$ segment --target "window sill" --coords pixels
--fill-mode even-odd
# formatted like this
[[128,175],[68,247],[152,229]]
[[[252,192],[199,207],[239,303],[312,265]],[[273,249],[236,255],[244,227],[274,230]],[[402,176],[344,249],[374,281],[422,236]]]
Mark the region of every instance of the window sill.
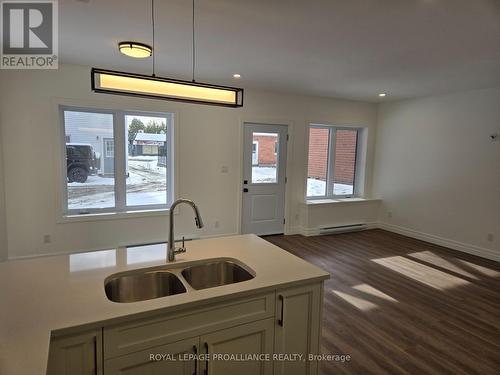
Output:
[[308,206],[320,205],[337,204],[350,204],[365,203],[381,201],[381,199],[363,198],[340,198],[336,199],[322,199],[306,200],[305,204]]
[[65,215],[59,218],[58,223],[88,222],[98,221],[105,220],[119,220],[136,218],[147,217],[162,216],[166,216],[170,213],[170,209],[155,209],[151,210],[130,211],[120,212],[116,212],[112,213],[108,212],[104,213],[96,213],[76,215]]

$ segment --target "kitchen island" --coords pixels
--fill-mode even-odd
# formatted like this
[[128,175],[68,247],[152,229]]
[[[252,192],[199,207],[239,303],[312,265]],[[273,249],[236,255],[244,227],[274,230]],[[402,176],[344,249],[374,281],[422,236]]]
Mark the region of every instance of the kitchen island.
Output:
[[[254,235],[243,235],[192,241],[188,243],[187,252],[179,255],[174,263],[166,263],[166,244],[159,244],[9,261],[0,264],[0,373],[5,375],[68,374],[86,373],[107,374],[174,373],[189,374],[207,372],[212,375],[236,371],[240,374],[270,374],[317,373],[318,363],[307,360],[307,355],[319,353],[323,281],[329,277],[328,273]],[[195,290],[180,276],[187,292],[142,301],[123,303],[110,301],[105,293],[104,283],[115,274],[140,269],[179,269],[216,260],[235,261],[253,275],[251,279],[226,285]],[[260,354],[270,357],[239,357],[235,362],[235,355]],[[82,372],[74,372],[73,366]]]

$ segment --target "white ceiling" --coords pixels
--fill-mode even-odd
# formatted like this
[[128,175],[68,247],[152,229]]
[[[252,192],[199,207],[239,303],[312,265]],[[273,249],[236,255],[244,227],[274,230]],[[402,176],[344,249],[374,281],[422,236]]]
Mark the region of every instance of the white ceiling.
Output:
[[[500,86],[500,0],[217,0],[196,0],[197,80],[255,88],[315,95],[378,101],[378,92],[388,92],[386,100],[430,95],[470,89]],[[117,42],[127,40],[151,43],[151,0],[60,0],[60,61],[141,73],[151,73],[151,59],[137,60],[122,56],[117,49]],[[156,0],[156,57],[157,75],[190,80],[191,70],[191,0]],[[231,78],[233,73],[240,73],[243,79],[236,81]]]

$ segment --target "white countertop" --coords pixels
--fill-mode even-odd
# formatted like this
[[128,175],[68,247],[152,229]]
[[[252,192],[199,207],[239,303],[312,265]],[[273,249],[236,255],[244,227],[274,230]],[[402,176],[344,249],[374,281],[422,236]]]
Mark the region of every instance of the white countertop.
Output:
[[0,375],[30,375],[45,374],[51,331],[80,326],[98,327],[104,323],[117,322],[131,314],[146,314],[152,311],[156,313],[206,303],[208,299],[218,300],[250,293],[257,290],[261,291],[274,289],[308,281],[319,281],[329,278],[328,273],[307,262],[254,235],[243,235],[186,242],[187,253],[177,255],[177,262],[167,264],[177,268],[182,263],[214,258],[233,258],[245,264],[255,272],[255,278],[249,281],[133,303],[116,303],[108,300],[104,291],[104,279],[117,272],[166,264],[166,244],[124,248],[66,255],[59,255],[11,261],[0,263]]

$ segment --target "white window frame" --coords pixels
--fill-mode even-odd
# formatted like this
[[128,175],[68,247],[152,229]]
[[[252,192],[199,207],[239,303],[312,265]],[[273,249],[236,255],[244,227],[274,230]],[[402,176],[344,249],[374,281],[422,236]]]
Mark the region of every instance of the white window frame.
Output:
[[253,149],[252,152],[252,166],[258,166],[259,164],[259,141],[257,141],[253,140],[252,143],[252,149],[254,144],[255,146],[255,156],[256,162],[254,165],[253,160]]
[[[343,198],[349,198],[360,197],[361,190],[359,177],[360,173],[360,165],[361,145],[360,138],[362,134],[363,128],[359,127],[338,126],[332,125],[310,124],[308,128],[308,140],[307,144],[308,148],[306,165],[306,200],[336,199]],[[335,134],[339,130],[357,131],[356,142],[356,146],[354,172],[353,190],[353,194],[334,194],[334,183],[333,179],[336,153],[335,154],[336,139]],[[319,196],[307,196],[308,171],[309,159],[310,129],[328,129],[329,133],[327,163],[327,170],[325,195]]]
[[[174,160],[174,128],[175,114],[171,112],[133,111],[87,107],[82,107],[67,105],[59,105],[59,114],[61,133],[61,154],[63,158],[61,162],[62,170],[62,198],[63,216],[93,215],[110,214],[117,214],[138,211],[161,211],[169,209],[174,200],[175,195],[174,189],[175,185],[174,176],[175,161]],[[113,129],[115,174],[114,179],[115,207],[103,208],[73,209],[68,209],[68,194],[66,157],[66,134],[64,114],[65,111],[71,111],[109,114],[113,115]],[[167,179],[166,204],[126,206],[126,171],[128,148],[128,140],[126,139],[125,116],[135,116],[166,117],[167,134],[166,138],[167,154]],[[106,151],[107,150],[103,150],[103,155]]]

